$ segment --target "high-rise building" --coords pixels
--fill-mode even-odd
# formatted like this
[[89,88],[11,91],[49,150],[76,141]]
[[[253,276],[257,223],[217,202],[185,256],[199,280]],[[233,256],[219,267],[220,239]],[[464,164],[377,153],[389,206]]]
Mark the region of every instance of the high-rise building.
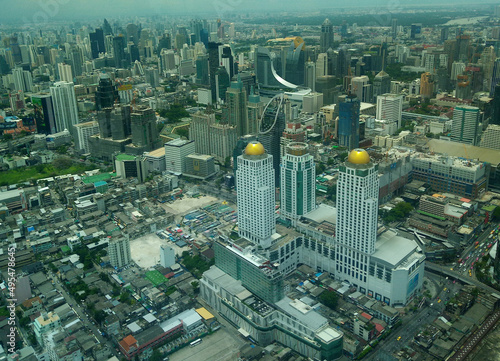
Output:
[[260,101],[260,96],[254,93],[253,85],[250,90],[250,94],[248,98],[247,106],[248,114],[247,118],[248,120],[248,127],[247,134],[254,134],[254,135],[258,133],[258,129],[261,117],[264,110],[264,102]]
[[118,68],[126,68],[128,64],[128,60],[125,53],[126,41],[122,34],[121,36],[113,37],[113,52],[115,63],[115,67]]
[[175,256],[175,250],[171,247],[167,245],[161,245],[160,248],[160,262],[161,266],[166,268],[170,267],[176,263]]
[[403,96],[395,94],[382,94],[377,97],[376,119],[381,120],[387,120],[396,122],[398,130],[401,126],[403,98]]
[[175,54],[173,50],[163,49],[162,48],[160,55],[160,61],[161,69],[162,71],[173,70],[176,68],[175,61]]
[[221,102],[225,102],[226,92],[229,87],[230,87],[230,78],[225,67],[221,66],[217,68],[217,69],[214,80],[215,82],[215,87],[217,99],[217,101]]
[[316,63],[316,78],[319,77],[329,75],[328,72],[328,57],[327,53],[319,53],[318,56]]
[[196,82],[197,84],[208,85],[209,83],[209,69],[208,56],[206,55],[200,55],[196,60]]
[[73,82],[64,82],[62,81],[54,83],[54,85],[50,87],[50,91],[53,102],[56,127],[57,131],[60,132],[66,129],[72,134],[75,134],[75,129],[73,126],[79,123],[78,114],[78,110]]
[[166,170],[172,173],[182,174],[186,170],[185,158],[189,155],[195,153],[195,143],[191,140],[175,139],[166,143],[165,144],[165,150]]
[[382,94],[385,94],[390,92],[391,88],[391,77],[384,71],[380,71],[375,77],[373,81],[373,96],[376,101],[376,97]]
[[212,103],[215,104],[217,100],[218,95],[216,90],[216,82],[215,78],[217,70],[220,65],[219,56],[219,46],[223,44],[213,42],[209,42],[207,50],[208,52],[209,70],[210,88],[212,92]]
[[304,85],[309,88],[314,92],[315,91],[316,75],[316,64],[309,59],[305,66],[304,79]]
[[70,56],[70,63],[72,67],[72,71],[75,77],[77,76],[81,76],[83,73],[83,66],[84,60],[82,51],[79,47],[75,47],[71,49]]
[[475,107],[463,105],[455,107],[453,114],[453,119],[451,135],[451,140],[457,142],[476,145],[480,136],[480,128],[479,130],[480,115],[479,108]]
[[286,152],[282,159],[281,166],[281,198],[280,196],[281,203],[280,212],[282,218],[288,220],[294,227],[297,220],[303,215],[315,209],[316,205],[315,198],[316,187],[315,172],[315,165],[313,157],[309,152],[307,143],[291,143],[286,146]]
[[320,43],[320,50],[323,54],[325,52],[329,49],[333,47],[334,37],[333,25],[332,24],[329,20],[330,19],[325,19],[325,20],[321,26]]
[[99,125],[97,121],[90,121],[88,122],[80,123],[73,126],[76,128],[76,141],[77,149],[81,150],[84,154],[86,153],[90,153],[90,149],[88,141],[89,137],[99,133]]
[[339,145],[344,146],[351,150],[359,146],[359,124],[360,106],[360,102],[354,94],[352,94],[345,97],[345,101],[339,104],[338,136]]
[[117,99],[118,99],[118,95],[112,80],[107,73],[102,73],[100,76],[99,83],[95,95],[96,106],[96,110],[99,111],[105,108],[112,107]]
[[67,64],[63,63],[58,63],[58,67],[59,77],[61,81],[69,82],[73,82],[73,75],[71,66]]
[[272,237],[275,233],[276,226],[275,207],[275,181],[273,165],[273,156],[266,153],[263,145],[258,142],[251,142],[246,146],[244,154],[238,157],[238,168],[236,172],[236,179],[238,192],[237,197],[239,235],[260,246],[265,249],[269,248],[272,243]]
[[113,238],[109,241],[108,248],[108,254],[110,261],[111,266],[121,268],[127,265],[132,261],[130,249],[130,243],[128,235],[124,235],[117,238]]
[[363,100],[364,86],[369,84],[369,80],[368,76],[365,75],[357,77],[353,77],[351,80],[351,93],[354,93],[360,101],[366,101],[368,100],[364,99]]
[[251,128],[248,122],[247,101],[247,96],[246,91],[239,77],[238,80],[232,82],[226,93],[226,108],[224,109],[225,123],[236,127],[238,137],[245,135],[250,133]]
[[280,141],[280,160],[286,155],[286,147],[291,143],[305,143],[307,139],[306,133],[306,129],[302,125],[298,119],[287,122],[286,127],[282,134]]
[[38,94],[32,96],[31,100],[33,105],[34,111],[34,115],[38,134],[53,134],[57,132],[54,111],[52,100],[51,96],[47,94]]
[[433,82],[431,73],[427,72],[426,73],[422,73],[420,81],[420,95],[425,99],[429,99],[433,96],[434,90],[434,82]]
[[154,110],[148,107],[136,107],[131,114],[131,128],[132,142],[135,147],[144,148],[144,151],[150,151],[157,148],[158,142],[158,129],[156,125],[156,115]]
[[489,124],[485,131],[483,133],[481,140],[480,146],[484,148],[488,148],[500,150],[500,125],[494,124]]
[[192,115],[192,120],[189,129],[189,139],[194,140],[195,144],[195,149],[196,153],[203,154],[212,154],[212,149],[210,141],[210,126],[216,122],[215,113],[210,111],[202,112],[200,111]]
[[100,53],[104,53],[106,52],[104,39],[104,33],[102,29],[96,27],[95,32],[91,33],[89,33],[89,37],[90,43],[92,60],[98,58]]

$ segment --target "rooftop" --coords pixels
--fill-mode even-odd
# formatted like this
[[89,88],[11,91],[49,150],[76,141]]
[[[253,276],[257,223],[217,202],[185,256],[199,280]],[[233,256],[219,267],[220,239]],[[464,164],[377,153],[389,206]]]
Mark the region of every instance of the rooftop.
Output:
[[405,259],[417,249],[417,244],[412,240],[399,236],[394,230],[388,230],[379,236],[375,245],[376,250],[372,257],[392,266],[397,266]]

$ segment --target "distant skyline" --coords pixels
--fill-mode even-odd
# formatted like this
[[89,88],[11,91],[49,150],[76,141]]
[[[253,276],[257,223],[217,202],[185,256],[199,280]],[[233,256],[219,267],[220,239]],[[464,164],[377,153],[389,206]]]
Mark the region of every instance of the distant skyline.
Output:
[[[149,0],[144,1],[134,0],[18,0],[2,2],[2,10],[0,14],[0,22],[21,24],[25,23],[48,22],[58,20],[71,20],[80,19],[84,22],[87,18],[129,16],[148,16],[157,15],[162,16],[170,14],[185,15],[205,14],[212,17],[237,14],[248,12],[288,11],[295,12],[300,11],[311,12],[339,8],[347,8],[346,3],[342,1],[316,0],[307,1],[307,7],[303,0],[290,0],[286,2],[286,7],[281,0],[259,0],[251,2],[240,0]],[[389,12],[397,12],[403,7],[452,4],[472,5],[469,0],[442,1],[422,0],[417,4],[410,0],[360,0],[355,3],[349,3],[350,7],[380,8]]]

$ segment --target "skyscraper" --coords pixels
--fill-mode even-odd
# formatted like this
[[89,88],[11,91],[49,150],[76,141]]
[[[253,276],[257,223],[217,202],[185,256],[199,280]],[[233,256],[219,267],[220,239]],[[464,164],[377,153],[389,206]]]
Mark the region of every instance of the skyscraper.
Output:
[[329,19],[325,19],[325,20],[321,26],[320,43],[320,52],[325,53],[328,49],[333,47],[334,34],[333,30],[333,26]]
[[72,82],[73,80],[73,75],[71,66],[67,64],[63,63],[58,63],[57,66],[58,64],[59,79],[62,81],[68,82]]
[[91,54],[93,59],[94,59],[98,58],[100,53],[104,53],[106,52],[104,39],[104,33],[102,29],[96,27],[95,32],[91,33],[89,33],[89,37],[91,49]]
[[377,97],[376,119],[381,120],[387,120],[397,122],[397,126],[398,130],[401,126],[403,98],[403,96],[395,94],[382,94]]
[[432,77],[431,73],[427,72],[426,73],[422,73],[421,77],[420,86],[420,93],[423,99],[429,99],[432,97],[434,90],[434,82],[432,81]]
[[360,104],[359,99],[353,94],[346,96],[345,101],[339,104],[338,138],[339,145],[344,146],[351,150],[359,146],[359,126]]
[[380,71],[375,77],[373,81],[373,96],[375,100],[378,95],[385,94],[390,92],[391,84],[391,77],[384,71]]
[[111,266],[119,268],[123,267],[129,264],[131,261],[130,243],[128,235],[125,235],[118,238],[114,238],[109,241],[108,248],[108,253],[110,261]]
[[148,107],[136,107],[131,114],[131,126],[132,142],[135,147],[142,148],[149,151],[156,149],[158,141],[158,129],[156,125],[156,116],[154,110]]
[[33,104],[35,121],[36,121],[37,130],[38,134],[53,134],[57,132],[56,128],[54,112],[52,100],[51,96],[47,94],[39,94],[37,95],[33,95],[31,99]]
[[282,218],[288,220],[295,226],[296,221],[303,215],[315,209],[315,165],[313,157],[308,153],[308,145],[305,143],[298,143],[294,142],[287,145],[285,154],[282,159],[281,168],[281,206],[280,210]]
[[71,82],[64,82],[63,81],[54,83],[54,86],[50,87],[50,93],[53,100],[56,128],[58,132],[62,131],[66,128],[71,134],[75,134],[75,130],[73,126],[79,122],[78,115],[78,110],[74,88],[74,84]]
[[220,64],[219,59],[219,46],[223,44],[213,42],[209,42],[208,44],[209,70],[210,88],[212,92],[212,103],[215,104],[217,100],[217,94],[216,83],[215,78],[217,70]]
[[369,258],[375,251],[375,244],[377,236],[378,202],[379,181],[377,167],[370,160],[368,153],[361,149],[355,149],[349,153],[347,161],[344,165],[339,167],[339,175],[337,189],[337,222],[336,235],[339,246],[339,257],[337,265],[337,271],[342,274],[342,278],[347,280],[357,285],[366,283],[368,274]]
[[451,135],[451,140],[457,142],[469,144],[476,145],[479,139],[480,134],[479,127],[479,118],[480,114],[479,112],[479,108],[470,106],[456,106],[453,113],[453,119]]
[[248,98],[247,106],[248,114],[247,118],[248,120],[248,127],[247,134],[257,134],[258,130],[260,119],[264,110],[264,103],[260,99],[260,95],[254,94],[254,90],[253,85],[250,90],[250,94]]
[[314,92],[315,91],[316,75],[316,64],[309,59],[305,66],[304,79],[304,85],[309,88]]
[[272,236],[275,232],[275,190],[273,162],[273,156],[265,152],[264,146],[260,143],[255,141],[248,144],[243,155],[238,157],[238,168],[236,172],[238,217],[238,223],[239,235],[249,240],[255,244],[265,249],[269,248],[272,243]]
[[96,110],[99,111],[105,108],[112,107],[117,99],[118,99],[118,95],[112,80],[107,73],[102,73],[100,76],[99,82],[95,96],[96,106]]
[[238,76],[238,80],[231,82],[231,86],[226,90],[226,102],[225,115],[227,124],[229,124],[236,127],[238,137],[245,135],[250,133],[250,125],[248,124],[247,101],[247,96],[246,91],[240,78]]
[[125,54],[125,47],[126,43],[125,39],[122,34],[121,36],[113,37],[113,51],[115,63],[115,67],[118,68],[123,68],[127,66],[127,58]]

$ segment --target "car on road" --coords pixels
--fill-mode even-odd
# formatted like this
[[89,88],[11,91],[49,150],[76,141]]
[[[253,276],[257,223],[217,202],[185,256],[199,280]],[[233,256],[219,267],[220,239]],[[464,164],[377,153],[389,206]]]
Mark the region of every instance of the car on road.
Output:
[[397,339],[397,341],[400,341],[402,337],[400,335]]

